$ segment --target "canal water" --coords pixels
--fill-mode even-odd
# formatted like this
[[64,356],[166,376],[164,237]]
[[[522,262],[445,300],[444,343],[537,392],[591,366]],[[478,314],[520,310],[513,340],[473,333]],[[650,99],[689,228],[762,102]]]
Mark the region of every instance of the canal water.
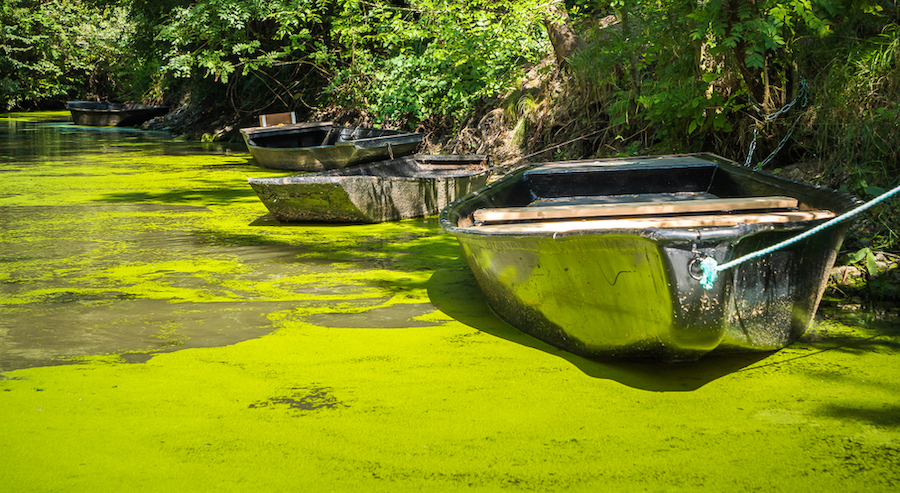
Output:
[[454,258],[452,239],[441,237],[435,219],[356,227],[326,225],[282,226],[272,219],[247,183],[247,178],[285,175],[255,166],[243,144],[205,144],[180,141],[164,133],[73,125],[67,113],[4,115],[0,125],[0,371],[73,362],[89,356],[115,355],[127,361],[143,361],[154,354],[192,347],[223,346],[272,332],[283,317],[300,317],[313,323],[335,327],[413,327],[432,324],[415,318],[433,311],[433,306],[420,296],[403,296],[404,285],[421,281],[428,258]]
[[[224,346],[270,333],[286,320],[300,320],[322,327],[389,328],[434,326],[429,316],[438,304],[445,313],[465,322],[484,309],[453,238],[442,233],[434,217],[374,225],[283,225],[272,219],[246,182],[248,177],[282,176],[288,173],[257,167],[242,144],[184,142],[165,133],[128,129],[75,126],[64,111],[5,115],[0,124],[0,371],[76,362],[88,357],[111,354],[126,361],[143,362],[155,354],[193,347]],[[826,304],[819,319],[829,317],[865,329],[896,326],[896,311],[843,310]],[[489,326],[503,325],[488,312]],[[458,293],[446,288],[458,284]]]
[[455,240],[440,230],[435,217],[375,225],[277,224],[247,184],[247,178],[283,175],[257,167],[242,146],[182,142],[162,133],[72,126],[65,112],[0,116],[0,422],[7,424],[0,436],[0,483],[10,491],[436,491],[497,492],[691,491],[821,492],[840,487],[849,491],[895,492],[900,481],[900,389],[897,381],[900,329],[896,315],[832,302],[804,338],[775,353],[707,357],[683,364],[588,360],[553,348],[502,323],[489,311]]

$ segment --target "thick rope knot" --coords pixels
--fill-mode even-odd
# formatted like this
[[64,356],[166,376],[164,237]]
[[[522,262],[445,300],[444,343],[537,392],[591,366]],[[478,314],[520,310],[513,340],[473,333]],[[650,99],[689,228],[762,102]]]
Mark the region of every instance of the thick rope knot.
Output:
[[702,276],[699,282],[706,290],[712,289],[713,285],[717,278],[718,274],[718,262],[712,257],[706,257],[701,262]]

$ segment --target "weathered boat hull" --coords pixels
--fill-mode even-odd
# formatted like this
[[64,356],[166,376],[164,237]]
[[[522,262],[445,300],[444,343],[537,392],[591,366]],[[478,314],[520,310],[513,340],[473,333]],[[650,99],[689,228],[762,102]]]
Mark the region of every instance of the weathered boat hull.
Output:
[[841,224],[790,246],[722,272],[710,291],[699,285],[699,260],[710,255],[720,263],[760,250],[816,226],[825,220],[805,220],[782,223],[762,222],[706,227],[617,227],[608,224],[630,224],[634,217],[619,223],[579,221],[524,225],[508,224],[493,228],[471,223],[474,210],[507,205],[525,206],[539,200],[582,200],[586,197],[642,197],[669,193],[740,197],[783,195],[798,198],[801,210],[826,209],[840,215],[858,203],[848,195],[752,171],[712,154],[653,158],[552,163],[511,174],[450,205],[441,213],[441,225],[458,239],[466,258],[490,306],[504,320],[523,331],[563,349],[590,358],[621,357],[645,357],[672,361],[696,359],[712,351],[770,351],[786,346],[802,335],[813,319],[847,226]]
[[155,117],[165,115],[168,111],[168,107],[133,104],[124,104],[100,102],[79,101],[67,102],[67,108],[70,112],[76,125],[95,126],[113,126],[126,127],[139,125]]
[[390,130],[334,125],[330,123],[302,123],[296,124],[240,129],[246,144],[255,161],[260,165],[267,168],[306,171],[320,171],[340,168],[412,154],[422,142],[422,133],[402,133]]
[[374,223],[437,214],[452,201],[486,184],[489,176],[489,158],[481,155],[420,155],[406,157],[349,168],[280,178],[250,178],[248,182],[275,218],[281,222],[325,222]]

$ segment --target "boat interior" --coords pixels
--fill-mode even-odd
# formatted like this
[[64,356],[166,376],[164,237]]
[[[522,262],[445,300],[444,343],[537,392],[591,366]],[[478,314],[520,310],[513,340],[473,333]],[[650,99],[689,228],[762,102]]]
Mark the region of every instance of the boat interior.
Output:
[[357,127],[326,125],[306,126],[297,128],[297,126],[282,125],[278,126],[270,126],[248,135],[248,143],[259,147],[280,148],[301,148],[331,146],[344,142],[349,142],[363,139],[399,135],[399,133],[392,130]]
[[586,230],[719,227],[758,223],[780,223],[829,219],[836,215],[801,184],[694,156],[671,157],[637,160],[633,162],[611,161],[582,161],[546,164],[524,171],[511,185],[487,194],[478,204],[457,219],[457,226],[475,228],[484,232],[556,232]]
[[344,168],[320,173],[324,175],[357,176],[397,177],[410,178],[429,178],[470,176],[488,171],[491,162],[489,156],[479,155],[417,155],[364,165]]

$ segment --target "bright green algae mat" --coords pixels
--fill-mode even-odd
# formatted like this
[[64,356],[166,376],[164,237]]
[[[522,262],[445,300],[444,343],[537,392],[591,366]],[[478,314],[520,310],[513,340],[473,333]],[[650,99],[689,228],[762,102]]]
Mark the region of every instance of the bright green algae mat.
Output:
[[[900,480],[900,331],[896,323],[876,322],[854,314],[824,319],[799,342],[775,354],[711,357],[692,364],[670,365],[633,362],[593,362],[554,349],[503,324],[488,310],[454,240],[441,232],[433,218],[368,226],[276,225],[245,183],[248,176],[279,176],[254,166],[241,148],[205,147],[135,132],[107,139],[108,130],[92,132],[78,153],[45,134],[50,153],[0,152],[0,317],[0,343],[26,328],[48,333],[64,325],[76,351],[62,358],[63,366],[36,366],[28,361],[60,362],[59,353],[30,346],[0,378],[0,451],[0,483],[5,491],[620,491],[896,491]],[[18,125],[12,135],[42,131],[33,114],[0,119],[0,125]],[[112,337],[135,329],[145,334],[131,339]],[[62,132],[91,132],[62,125]]]

